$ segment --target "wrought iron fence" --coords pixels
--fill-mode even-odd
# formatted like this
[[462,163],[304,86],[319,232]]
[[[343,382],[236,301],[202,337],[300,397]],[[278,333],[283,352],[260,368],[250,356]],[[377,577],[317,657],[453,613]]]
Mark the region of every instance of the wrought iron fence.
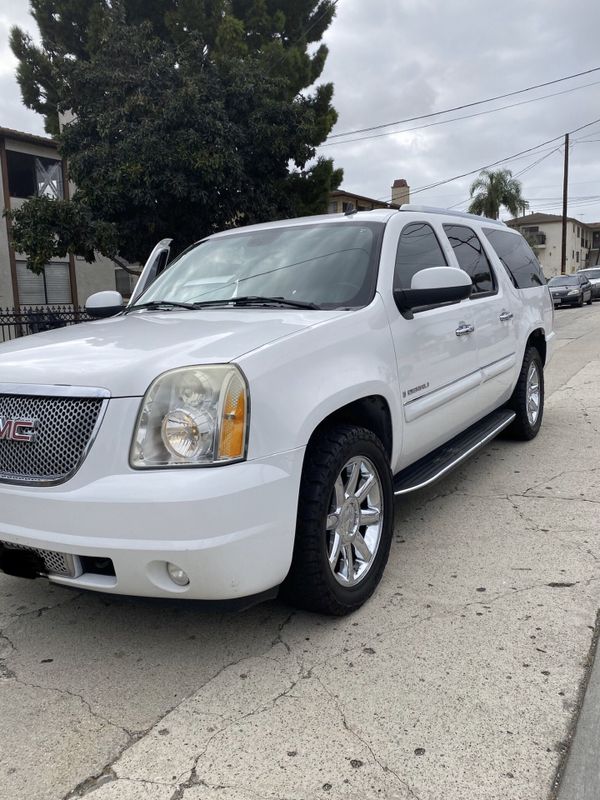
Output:
[[24,336],[67,326],[92,319],[84,309],[68,305],[62,306],[51,306],[29,307],[0,309],[0,343]]

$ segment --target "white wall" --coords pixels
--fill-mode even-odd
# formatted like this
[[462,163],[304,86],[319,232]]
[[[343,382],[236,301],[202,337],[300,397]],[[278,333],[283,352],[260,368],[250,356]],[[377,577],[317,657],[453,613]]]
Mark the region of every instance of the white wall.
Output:
[[[556,222],[538,223],[539,232],[546,234],[546,242],[545,247],[536,248],[536,253],[543,268],[545,276],[549,278],[560,274],[561,270],[562,226],[561,220]],[[568,220],[567,226],[566,259],[566,272],[571,273],[584,267],[588,251],[586,248],[581,247],[581,238],[591,238],[591,233],[584,233],[577,237],[576,232],[578,225]],[[574,255],[579,251],[579,263]],[[575,224],[575,233],[572,229]],[[579,225],[580,231],[583,226]]]
[[75,258],[75,269],[77,288],[77,295],[78,305],[83,306],[90,295],[96,292],[106,290],[115,290],[116,287],[115,276],[116,265],[110,260],[96,253],[96,261],[91,264],[82,259]]

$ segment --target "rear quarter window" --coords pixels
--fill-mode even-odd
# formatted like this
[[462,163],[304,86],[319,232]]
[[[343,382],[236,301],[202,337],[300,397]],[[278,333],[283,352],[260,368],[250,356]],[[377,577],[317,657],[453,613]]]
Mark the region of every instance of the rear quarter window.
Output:
[[538,260],[531,248],[520,234],[502,230],[484,228],[483,231],[490,244],[507,271],[514,285],[518,288],[522,289],[542,286],[547,284]]

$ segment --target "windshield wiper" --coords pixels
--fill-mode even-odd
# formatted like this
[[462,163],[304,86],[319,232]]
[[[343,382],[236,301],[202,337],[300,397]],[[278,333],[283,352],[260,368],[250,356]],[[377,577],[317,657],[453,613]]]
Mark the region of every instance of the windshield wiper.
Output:
[[155,301],[151,301],[144,303],[137,304],[127,307],[124,311],[126,313],[133,310],[144,309],[161,309],[182,308],[192,310],[196,309],[196,305],[197,304],[164,300],[159,300]]
[[224,306],[247,307],[255,306],[272,307],[284,307],[315,310],[321,310],[320,306],[314,303],[287,299],[283,297],[253,296],[242,296],[227,299],[217,300],[200,301],[193,304],[193,308],[201,308],[213,306]]

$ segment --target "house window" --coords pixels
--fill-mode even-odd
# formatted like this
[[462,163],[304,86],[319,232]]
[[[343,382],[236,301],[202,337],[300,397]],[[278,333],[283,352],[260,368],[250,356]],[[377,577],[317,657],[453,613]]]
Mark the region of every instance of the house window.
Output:
[[329,203],[328,209],[328,213],[337,213],[338,207],[337,201],[333,201]]
[[578,250],[576,253],[576,262],[578,263],[580,259],[579,260],[580,253]]
[[43,272],[38,275],[28,269],[25,261],[16,261],[18,294],[21,305],[57,305],[72,304],[70,277],[68,263],[51,263],[45,266]]
[[7,150],[6,150],[9,191],[10,196],[17,198],[28,198],[34,196],[44,196],[56,199],[62,199],[64,195],[63,185],[62,164],[60,160]]
[[351,202],[343,202],[342,205],[342,211],[345,212],[354,209],[354,204]]

